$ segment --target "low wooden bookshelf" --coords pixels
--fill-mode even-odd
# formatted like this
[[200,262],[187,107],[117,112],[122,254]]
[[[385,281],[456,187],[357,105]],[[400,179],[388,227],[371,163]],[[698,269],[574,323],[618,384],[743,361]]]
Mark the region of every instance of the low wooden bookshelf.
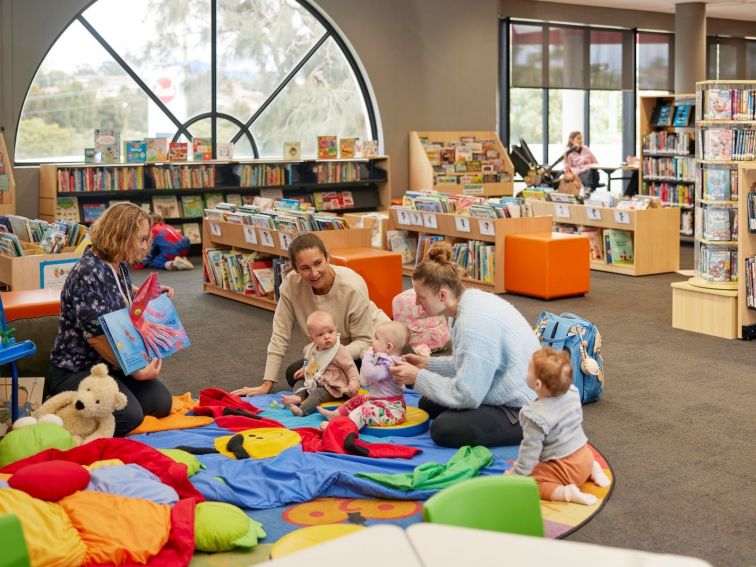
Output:
[[[203,291],[266,309],[275,311],[276,301],[265,297],[248,295],[208,283],[211,270],[205,253],[206,249],[218,246],[226,246],[236,249],[262,252],[275,256],[288,257],[287,244],[296,236],[273,229],[216,220],[203,219]],[[319,231],[314,232],[324,243],[328,250],[340,248],[363,247],[369,248],[371,244],[371,229],[367,228]]]
[[[410,152],[410,160],[409,183],[411,190],[434,190],[440,192],[454,194],[465,194],[485,196],[509,196],[513,195],[514,166],[505,147],[494,131],[411,131],[409,140]],[[496,148],[503,163],[502,181],[496,182],[472,183],[468,185],[456,184],[434,184],[434,168],[423,146],[421,138],[425,138],[430,142],[439,142],[443,143],[460,142],[461,137],[473,137],[477,140],[495,140]],[[455,174],[461,176],[465,174]]]
[[[396,208],[389,211],[389,229],[410,231],[428,234],[443,235],[447,241],[475,240],[492,243],[496,246],[493,283],[464,277],[465,285],[497,293],[506,293],[506,279],[504,267],[505,241],[506,234],[514,234],[552,232],[552,219],[548,216],[490,219],[459,217],[453,214],[418,211],[411,211],[411,217],[409,224],[401,221]],[[459,231],[457,218],[466,219],[465,223],[470,231]],[[404,275],[411,275],[414,268],[406,265],[403,269]]]
[[0,185],[0,214],[6,215],[9,214],[16,214],[16,201],[15,180],[12,167],[12,161],[7,149],[3,134],[0,131],[0,171],[0,176],[6,176]]
[[555,223],[609,229],[617,229],[632,232],[634,263],[626,265],[610,264],[601,260],[592,260],[590,269],[633,276],[640,276],[678,271],[679,267],[680,246],[679,235],[679,208],[659,208],[640,210],[628,210],[533,200],[530,202],[534,215],[551,215]]
[[756,231],[749,230],[747,197],[756,183],[756,162],[739,165],[739,178],[738,237],[738,323],[737,329],[739,339],[744,337],[743,328],[756,325],[756,307],[747,306],[745,259],[756,257]]

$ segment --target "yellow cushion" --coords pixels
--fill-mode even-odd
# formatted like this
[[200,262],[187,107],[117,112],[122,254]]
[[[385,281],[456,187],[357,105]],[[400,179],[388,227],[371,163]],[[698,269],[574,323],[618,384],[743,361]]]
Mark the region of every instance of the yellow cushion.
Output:
[[290,554],[327,541],[341,537],[366,528],[363,526],[352,524],[325,524],[302,528],[289,533],[278,540],[271,548],[271,559],[277,559]]

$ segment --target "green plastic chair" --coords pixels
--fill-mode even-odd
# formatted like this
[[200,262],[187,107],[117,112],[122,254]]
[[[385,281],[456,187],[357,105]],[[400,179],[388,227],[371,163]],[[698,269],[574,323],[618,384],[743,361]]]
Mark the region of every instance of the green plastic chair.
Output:
[[423,510],[424,521],[455,526],[543,537],[544,532],[539,493],[535,480],[531,477],[498,475],[477,477],[454,484],[431,497],[425,504]]
[[30,567],[30,562],[27,547],[19,520],[17,516],[12,514],[0,515],[0,548],[2,551],[0,554],[0,567]]

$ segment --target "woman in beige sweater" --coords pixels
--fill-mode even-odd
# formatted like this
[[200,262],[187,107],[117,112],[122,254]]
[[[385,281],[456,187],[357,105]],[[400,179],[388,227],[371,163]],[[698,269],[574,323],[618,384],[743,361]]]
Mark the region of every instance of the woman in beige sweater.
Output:
[[[241,396],[251,396],[269,393],[278,380],[282,362],[287,350],[295,322],[307,334],[306,320],[314,311],[327,311],[333,318],[340,336],[341,344],[345,345],[353,359],[358,360],[362,352],[368,348],[376,325],[390,319],[369,298],[367,286],[362,277],[348,267],[330,265],[327,251],[324,244],[315,234],[306,233],[293,240],[288,249],[290,260],[294,269],[285,277],[280,288],[280,297],[274,314],[272,335],[268,347],[262,386],[239,388],[231,393]],[[295,383],[294,373],[303,366],[302,359],[289,366],[285,372],[289,386]]]

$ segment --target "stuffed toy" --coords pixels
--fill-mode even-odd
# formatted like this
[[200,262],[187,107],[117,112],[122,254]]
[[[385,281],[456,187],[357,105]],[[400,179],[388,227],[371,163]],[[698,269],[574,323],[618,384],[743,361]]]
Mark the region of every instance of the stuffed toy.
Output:
[[108,366],[101,363],[92,367],[90,375],[82,380],[77,391],[66,391],[49,398],[32,414],[37,418],[49,414],[55,414],[63,420],[63,426],[72,434],[77,446],[94,439],[112,437],[115,430],[115,419],[112,412],[126,408],[127,398],[119,389],[116,381],[108,375]]

